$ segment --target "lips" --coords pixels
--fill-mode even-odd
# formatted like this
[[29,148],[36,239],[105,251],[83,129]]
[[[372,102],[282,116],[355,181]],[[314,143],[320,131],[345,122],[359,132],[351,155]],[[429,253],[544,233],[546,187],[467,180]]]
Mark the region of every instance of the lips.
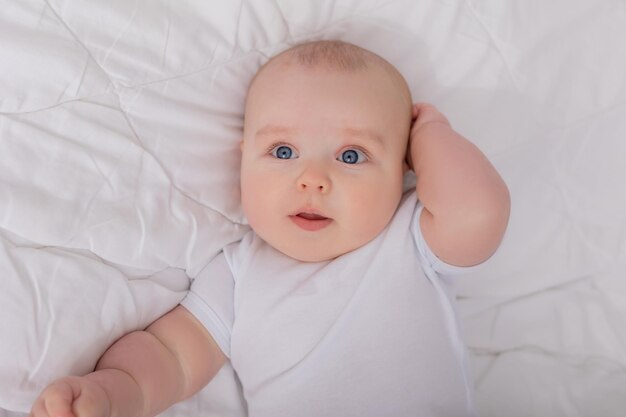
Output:
[[317,231],[322,229],[328,226],[333,220],[318,213],[309,211],[302,211],[288,217],[298,226],[304,230],[309,231]]
[[308,220],[322,220],[327,219],[326,217],[313,213],[298,213],[297,216]]

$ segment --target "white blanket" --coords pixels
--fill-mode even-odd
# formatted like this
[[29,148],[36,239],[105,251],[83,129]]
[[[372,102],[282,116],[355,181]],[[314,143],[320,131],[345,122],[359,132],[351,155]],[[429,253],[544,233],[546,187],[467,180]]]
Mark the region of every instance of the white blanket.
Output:
[[[45,384],[62,375],[87,373],[107,346],[127,331],[142,328],[180,302],[190,281],[224,245],[239,239],[247,229],[239,204],[238,166],[243,106],[248,81],[267,58],[297,42],[312,39],[342,39],[370,49],[396,65],[407,78],[415,100],[433,102],[445,112],[457,130],[477,144],[495,164],[512,191],[512,219],[500,251],[479,272],[458,282],[461,321],[472,358],[478,409],[483,416],[623,416],[626,403],[626,211],[626,4],[617,0],[364,0],[257,0],[220,2],[194,1],[0,0],[0,417],[22,415]],[[165,412],[163,416],[244,416],[230,368],[225,367],[217,381],[195,397]]]

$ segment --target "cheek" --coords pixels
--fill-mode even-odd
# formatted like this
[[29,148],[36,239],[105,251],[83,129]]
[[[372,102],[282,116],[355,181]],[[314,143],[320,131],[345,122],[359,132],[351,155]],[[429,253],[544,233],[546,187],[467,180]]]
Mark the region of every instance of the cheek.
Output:
[[360,190],[355,188],[350,199],[352,205],[353,221],[359,224],[365,235],[377,234],[385,227],[393,215],[396,209],[400,199],[402,191],[402,180],[393,180],[388,179],[391,177],[377,176],[367,181],[367,188]]
[[276,202],[281,201],[277,196],[280,191],[279,180],[273,175],[269,173],[261,171],[250,171],[246,172],[242,172],[241,185],[241,194],[242,208],[250,224],[254,227],[260,222],[264,220],[267,216],[275,211],[273,208]]

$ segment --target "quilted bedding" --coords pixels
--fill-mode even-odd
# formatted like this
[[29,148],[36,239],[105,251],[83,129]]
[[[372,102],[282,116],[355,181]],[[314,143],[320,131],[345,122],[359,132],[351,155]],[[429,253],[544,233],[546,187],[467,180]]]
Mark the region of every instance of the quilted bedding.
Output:
[[[342,39],[371,49],[397,66],[407,79],[415,100],[433,102],[445,112],[456,129],[476,143],[498,168],[511,190],[513,207],[510,226],[499,252],[476,273],[456,282],[462,326],[470,352],[479,414],[485,416],[622,416],[626,407],[626,137],[626,3],[618,0],[500,0],[322,0],[154,1],[0,0],[0,417],[17,417],[28,411],[35,396],[52,378],[89,371],[107,346],[127,331],[142,328],[180,302],[192,280],[223,246],[239,239],[247,231],[238,196],[238,147],[246,88],[253,74],[267,58],[297,42],[312,39]],[[245,416],[231,368],[224,367],[216,381],[199,394],[165,412],[163,416]]]

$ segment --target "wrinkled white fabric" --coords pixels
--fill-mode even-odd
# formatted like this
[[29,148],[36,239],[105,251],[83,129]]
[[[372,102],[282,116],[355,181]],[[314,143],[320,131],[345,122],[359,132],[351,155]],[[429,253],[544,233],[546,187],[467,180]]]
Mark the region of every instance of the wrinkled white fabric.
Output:
[[[479,146],[494,163],[509,186],[513,203],[511,222],[501,248],[487,266],[456,283],[462,327],[470,350],[479,414],[497,417],[597,415],[621,417],[626,406],[626,280],[626,194],[623,183],[626,176],[626,49],[626,10],[623,2],[586,0],[419,0],[260,0],[221,2],[184,1],[0,0],[0,385],[0,410],[28,410],[33,397],[54,377],[88,371],[108,344],[129,330],[141,328],[181,301],[190,282],[225,245],[238,241],[248,230],[239,205],[238,164],[244,100],[249,79],[268,57],[301,40],[336,38],[356,43],[387,58],[404,73],[416,101],[433,101],[449,118],[455,128]],[[210,394],[204,393],[168,411],[165,416],[212,415]],[[237,387],[225,384],[223,396],[235,395]]]

